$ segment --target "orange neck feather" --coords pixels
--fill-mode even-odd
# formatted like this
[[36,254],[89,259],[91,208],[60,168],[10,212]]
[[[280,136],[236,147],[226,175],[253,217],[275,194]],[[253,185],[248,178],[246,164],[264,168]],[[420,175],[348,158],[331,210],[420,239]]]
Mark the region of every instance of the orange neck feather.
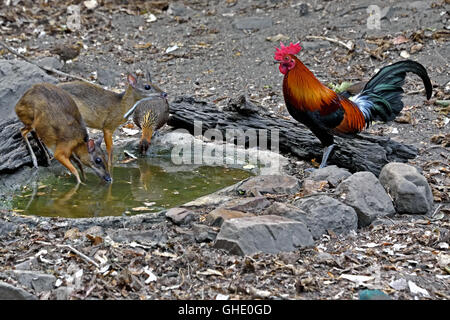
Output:
[[[283,90],[285,101],[300,111],[319,111],[323,114],[323,106],[333,104],[332,102],[336,101],[337,97],[336,93],[323,85],[303,63],[299,59],[294,56],[292,56],[295,61],[295,67],[288,71],[284,78],[283,85]],[[326,110],[332,112],[336,109],[332,110]]]

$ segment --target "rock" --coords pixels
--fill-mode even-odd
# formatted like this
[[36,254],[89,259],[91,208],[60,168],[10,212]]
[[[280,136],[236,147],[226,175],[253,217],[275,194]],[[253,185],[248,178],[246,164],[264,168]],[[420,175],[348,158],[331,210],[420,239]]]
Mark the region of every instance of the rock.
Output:
[[264,197],[260,196],[256,197],[252,197],[241,199],[234,199],[225,203],[222,206],[227,209],[248,212],[259,212],[267,207],[272,203]]
[[7,221],[0,220],[0,236],[4,236],[8,234],[8,233],[15,232],[18,228],[19,227],[15,224]]
[[33,257],[23,262],[19,263],[14,266],[15,268],[15,270],[31,270],[33,267],[37,267],[39,263],[37,257]]
[[238,18],[233,21],[232,26],[237,29],[242,30],[252,30],[268,28],[272,27],[272,19],[268,17],[245,17],[243,18]]
[[192,221],[194,220],[195,216],[194,212],[184,208],[170,208],[166,213],[166,217],[171,220],[174,224],[179,225],[184,225],[188,224]]
[[15,287],[7,283],[0,281],[0,300],[37,300],[37,297],[29,293],[23,289]]
[[300,184],[298,179],[292,176],[276,175],[262,175],[260,176],[252,177],[240,183],[235,186],[234,191],[241,195],[250,195],[259,196],[262,194],[287,194],[292,195],[296,193],[300,190]]
[[431,211],[433,207],[433,197],[431,189],[425,177],[414,167],[410,165],[402,163],[389,163],[383,167],[379,177],[381,183],[393,200],[396,211],[401,214],[425,214]]
[[[226,196],[222,194],[218,194],[218,192],[212,194],[204,196],[201,197],[189,202],[182,205],[182,207],[192,207],[194,208],[212,206],[218,206],[227,201],[232,199],[232,197]],[[232,188],[227,187],[228,192],[231,192]]]
[[340,183],[352,174],[346,169],[337,167],[336,165],[331,165],[312,171],[308,177],[308,179],[316,181],[320,181],[324,180],[328,182],[331,187],[336,187]]
[[250,255],[257,252],[272,253],[291,251],[301,248],[309,247],[313,246],[314,242],[312,237],[306,226],[301,222],[274,215],[259,216],[231,219],[224,222],[218,235],[215,242],[214,247],[224,249],[228,251],[232,254],[245,255]]
[[355,210],[351,207],[337,200],[325,195],[319,195],[297,200],[293,204],[306,213],[306,215],[300,215],[295,218],[295,220],[303,221],[307,226],[314,238],[314,239],[318,239],[329,230],[330,230],[337,234],[346,234],[352,230],[356,230],[358,225],[358,218]]
[[44,273],[34,271],[22,270],[10,270],[5,272],[15,279],[22,285],[27,287],[31,289],[34,289],[35,293],[39,293],[43,291],[49,291],[53,289],[56,281],[56,277],[52,275]]
[[58,58],[54,57],[41,57],[43,58],[39,58],[34,61],[35,62],[39,65],[49,68],[57,69],[58,70],[62,68],[63,66],[63,64]]
[[59,81],[55,78],[50,76],[37,66],[21,60],[0,60],[0,120],[15,118],[16,116],[14,109],[17,102],[25,92],[27,90],[34,84],[43,82],[47,82],[55,84]]
[[268,215],[277,215],[282,216],[286,218],[303,221],[297,217],[301,216],[305,216],[306,214],[304,211],[293,205],[279,202],[274,202],[264,213]]
[[305,179],[303,183],[303,194],[304,196],[308,195],[315,194],[321,191],[326,187],[328,186],[328,182],[323,180],[324,181],[316,181],[308,179]]
[[170,2],[167,10],[167,14],[174,16],[177,16],[182,17],[195,11],[181,3],[178,3]]
[[209,225],[219,227],[222,225],[225,220],[227,220],[235,218],[240,218],[245,217],[254,216],[254,214],[240,211],[226,209],[224,208],[217,208],[210,212],[206,217],[206,221]]
[[217,228],[216,228],[202,224],[194,224],[193,223],[192,228],[194,235],[194,237],[197,242],[210,242],[215,240],[217,236],[218,232]]
[[391,199],[375,175],[370,172],[357,172],[340,183],[335,192],[340,196],[340,200],[354,209],[358,215],[359,226],[363,227],[371,224],[375,219],[393,215],[396,213]]

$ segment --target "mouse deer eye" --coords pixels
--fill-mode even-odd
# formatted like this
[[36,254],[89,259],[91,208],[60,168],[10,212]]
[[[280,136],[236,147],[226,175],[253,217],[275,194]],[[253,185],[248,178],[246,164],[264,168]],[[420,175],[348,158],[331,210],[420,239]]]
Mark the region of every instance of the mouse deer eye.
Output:
[[95,157],[95,163],[98,164],[102,163],[102,160],[101,159],[97,157],[96,159]]
[[144,87],[145,90],[150,90],[150,88],[151,88],[149,84],[146,84]]

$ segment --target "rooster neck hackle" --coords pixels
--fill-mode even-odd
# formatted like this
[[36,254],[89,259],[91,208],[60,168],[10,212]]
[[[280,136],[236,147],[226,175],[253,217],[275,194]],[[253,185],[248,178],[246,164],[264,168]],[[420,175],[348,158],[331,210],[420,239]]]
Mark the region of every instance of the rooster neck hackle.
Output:
[[[297,57],[292,56],[295,61],[295,67],[285,74],[283,82],[283,92],[286,103],[288,101],[301,111],[309,111],[313,112],[318,111],[322,114],[327,114],[335,111],[337,107],[338,98],[335,92],[324,86],[302,62]],[[322,109],[324,105],[337,106],[326,109]]]

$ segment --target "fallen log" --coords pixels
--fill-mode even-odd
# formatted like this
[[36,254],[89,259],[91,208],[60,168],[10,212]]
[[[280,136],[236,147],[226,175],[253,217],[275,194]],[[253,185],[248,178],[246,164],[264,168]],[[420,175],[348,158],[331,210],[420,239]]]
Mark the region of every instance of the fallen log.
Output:
[[[0,124],[0,173],[11,173],[23,166],[32,166],[32,160],[25,142],[22,137],[20,130],[23,126],[23,123],[17,118],[12,118],[4,121]],[[45,165],[46,163],[44,156],[34,139],[30,135],[29,140],[38,160],[38,165]]]
[[[315,158],[319,163],[322,155],[322,148],[320,142],[306,127],[294,120],[283,119],[278,116],[266,113],[242,96],[236,99],[232,99],[225,110],[221,111],[215,105],[196,100],[192,97],[177,97],[170,107],[171,116],[168,123],[172,127],[185,129],[194,134],[194,121],[202,121],[201,134],[210,129],[220,130],[225,138],[227,129],[234,129],[246,131],[250,129],[279,130],[279,150],[281,154],[294,156],[307,161]],[[352,172],[363,171],[369,171],[378,176],[383,166],[390,162],[404,162],[417,156],[417,149],[413,146],[405,145],[394,141],[387,137],[382,137],[365,134],[361,134],[356,139],[344,139],[336,136],[336,148],[329,160],[329,164],[334,164],[348,169]],[[13,172],[23,166],[32,166],[32,160],[20,133],[20,129],[24,125],[15,117],[0,123],[0,174]],[[46,164],[44,156],[31,136],[29,140],[36,155],[40,166]],[[269,132],[267,149],[270,149],[271,137]]]
[[[171,116],[168,122],[170,126],[177,128],[183,128],[194,134],[194,121],[201,122],[201,134],[210,129],[215,129],[220,131],[225,138],[227,129],[239,129],[245,131],[249,129],[279,130],[279,152],[285,155],[293,155],[301,159],[308,161],[315,158],[319,163],[322,156],[322,147],[319,141],[308,128],[293,119],[283,119],[278,116],[264,112],[263,109],[246,100],[243,95],[235,99],[231,99],[224,111],[219,110],[216,105],[197,100],[192,97],[177,97],[170,107]],[[363,171],[369,171],[378,176],[384,165],[390,162],[405,162],[409,159],[415,158],[418,150],[413,146],[405,145],[392,140],[388,137],[383,137],[366,134],[360,134],[356,139],[335,138],[336,147],[328,163],[348,169],[352,172]],[[271,136],[268,132],[267,137],[270,145]]]

